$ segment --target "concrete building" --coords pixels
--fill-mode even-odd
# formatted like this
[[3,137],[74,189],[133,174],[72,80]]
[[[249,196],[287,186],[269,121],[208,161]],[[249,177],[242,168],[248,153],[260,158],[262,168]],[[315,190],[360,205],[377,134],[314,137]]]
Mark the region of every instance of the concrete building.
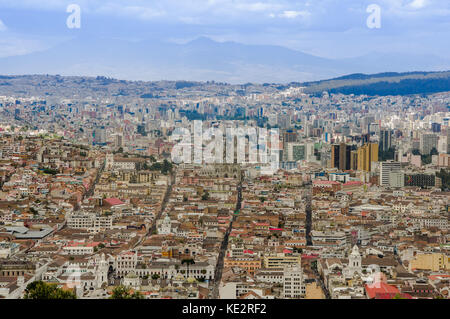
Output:
[[401,164],[400,162],[392,161],[387,161],[385,162],[381,162],[380,165],[380,185],[383,186],[390,186],[390,174],[393,172],[399,172],[401,169]]

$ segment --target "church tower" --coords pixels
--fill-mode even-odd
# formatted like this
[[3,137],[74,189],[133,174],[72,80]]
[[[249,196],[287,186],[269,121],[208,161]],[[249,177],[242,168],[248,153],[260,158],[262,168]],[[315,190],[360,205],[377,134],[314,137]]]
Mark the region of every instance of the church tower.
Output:
[[108,263],[105,259],[105,255],[103,254],[102,254],[100,259],[101,260],[96,263],[95,270],[95,279],[97,288],[101,288],[101,287],[104,283],[108,284],[108,272],[109,266],[108,268]]
[[352,277],[354,277],[353,276],[355,272],[361,274],[362,270],[362,258],[359,251],[358,247],[354,244],[351,254],[349,255],[349,259],[348,264],[345,270],[344,270],[346,278]]

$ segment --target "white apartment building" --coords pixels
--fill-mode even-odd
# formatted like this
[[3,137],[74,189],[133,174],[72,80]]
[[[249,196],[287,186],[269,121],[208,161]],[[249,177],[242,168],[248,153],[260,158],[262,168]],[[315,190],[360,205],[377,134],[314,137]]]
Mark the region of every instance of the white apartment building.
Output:
[[392,161],[388,161],[384,162],[380,162],[380,185],[383,186],[390,186],[390,176],[391,172],[399,172],[401,169],[401,164],[400,162]]
[[93,213],[73,213],[68,215],[67,215],[66,219],[68,228],[79,229],[85,229],[91,232],[97,232],[103,230],[107,230],[112,229],[113,223],[113,215],[100,215]]
[[286,268],[284,272],[283,287],[283,298],[291,298],[298,299],[304,296],[306,292],[306,288],[303,282],[303,275],[301,267],[294,267],[292,268]]

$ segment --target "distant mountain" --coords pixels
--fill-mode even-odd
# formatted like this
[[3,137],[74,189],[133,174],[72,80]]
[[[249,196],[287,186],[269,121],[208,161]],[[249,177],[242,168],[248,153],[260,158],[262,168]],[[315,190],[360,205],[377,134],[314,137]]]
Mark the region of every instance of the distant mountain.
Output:
[[178,81],[126,81],[103,76],[92,77],[82,76],[36,75],[18,75],[14,76],[0,75],[0,95],[8,95],[28,97],[33,96],[45,96],[54,101],[53,97],[59,98],[88,97],[117,97],[154,99],[179,96],[179,94],[201,94],[210,95],[218,94],[223,96],[239,94],[239,95],[269,93],[273,93],[292,87],[303,87],[305,93],[321,96],[323,92],[374,96],[428,94],[443,92],[450,92],[450,71],[442,72],[421,72],[364,74],[360,73],[347,75],[333,79],[310,82],[292,82],[287,84],[267,83],[248,83],[236,85],[213,81],[203,82],[182,80]]
[[442,72],[415,72],[397,73],[393,72],[368,75],[359,73],[344,76],[332,79],[298,84],[306,87],[304,92],[319,95],[325,91],[332,93],[378,96],[397,95],[427,94],[450,91],[450,71]]
[[249,45],[233,42],[219,42],[203,37],[184,44],[167,43],[155,41],[144,41],[136,42],[125,40],[88,37],[83,36],[56,46],[48,50],[15,57],[0,58],[0,69],[3,74],[50,74],[95,76],[99,75],[132,80],[177,80],[200,81],[212,80],[236,84],[250,82],[265,83],[279,83],[313,81],[341,76],[345,74],[360,72],[364,73],[393,72],[413,70],[443,70],[450,69],[450,60],[433,56],[380,54],[372,54],[356,58],[336,60],[323,58],[279,46],[269,45]]

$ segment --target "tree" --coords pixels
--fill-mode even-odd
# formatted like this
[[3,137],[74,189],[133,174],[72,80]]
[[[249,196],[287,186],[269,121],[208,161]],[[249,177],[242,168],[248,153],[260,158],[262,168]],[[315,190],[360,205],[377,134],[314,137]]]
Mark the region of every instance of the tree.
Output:
[[201,198],[204,202],[205,201],[209,199],[209,192],[207,191],[205,191],[202,196]]
[[42,281],[35,281],[27,285],[25,292],[24,299],[76,299],[75,293],[71,291],[67,291],[60,288],[58,288],[56,284],[49,284]]
[[438,171],[436,174],[437,177],[441,178],[442,182],[442,187],[440,188],[444,191],[450,188],[450,170],[446,169],[441,169],[439,173]]
[[161,173],[162,172],[163,174],[167,174],[167,173],[172,171],[172,163],[168,162],[165,158],[162,165]]
[[142,299],[145,297],[138,291],[132,292],[130,288],[121,285],[114,288],[111,296],[110,299]]
[[154,280],[156,280],[160,278],[160,275],[158,274],[154,274],[150,277]]
[[430,155],[439,155],[439,153],[436,148],[433,147],[430,152]]

